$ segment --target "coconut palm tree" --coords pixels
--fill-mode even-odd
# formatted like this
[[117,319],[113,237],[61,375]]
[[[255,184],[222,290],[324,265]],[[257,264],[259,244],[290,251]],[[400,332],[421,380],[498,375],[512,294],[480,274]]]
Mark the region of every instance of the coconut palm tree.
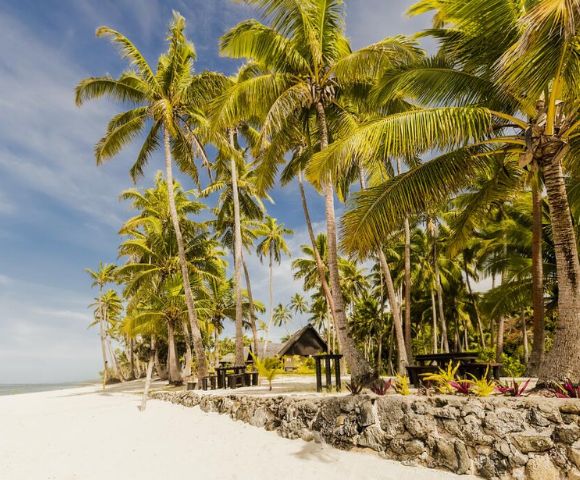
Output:
[[175,12],[169,30],[168,51],[159,57],[157,71],[154,71],[143,55],[131,41],[121,33],[107,27],[97,28],[97,36],[108,36],[119,48],[123,57],[129,61],[131,69],[123,73],[116,79],[110,76],[92,77],[82,80],[76,88],[76,104],[81,105],[88,100],[104,97],[133,105],[132,109],[114,116],[110,121],[105,134],[95,147],[95,154],[98,165],[114,156],[141,133],[146,133],[145,140],[129,173],[134,180],[141,176],[152,153],[163,144],[165,158],[165,171],[168,188],[169,209],[177,244],[189,321],[191,327],[199,378],[207,376],[207,366],[200,329],[197,321],[193,295],[189,279],[185,245],[175,203],[172,160],[176,161],[181,170],[197,178],[194,152],[205,159],[200,139],[191,128],[191,119],[196,117],[196,109],[200,101],[200,85],[204,79],[193,77],[192,70],[196,55],[194,47],[184,36],[185,19]]
[[299,293],[295,293],[291,298],[288,307],[294,312],[298,314],[302,314],[308,311],[308,304],[305,298]]
[[268,258],[269,274],[269,314],[268,327],[263,349],[263,355],[265,355],[268,341],[268,337],[273,320],[274,309],[273,300],[273,266],[274,262],[279,264],[282,258],[282,254],[291,255],[284,237],[288,235],[292,235],[293,231],[287,228],[282,224],[278,223],[276,219],[269,216],[268,215],[260,228],[256,232],[259,237],[263,237],[256,249],[258,256],[262,262],[264,258]]
[[99,262],[98,270],[84,269],[91,277],[93,281],[92,285],[93,287],[97,286],[99,290],[98,305],[95,316],[95,323],[98,322],[99,326],[101,346],[101,350],[103,361],[103,390],[108,380],[108,371],[109,367],[107,354],[106,351],[106,327],[103,309],[101,302],[101,298],[103,294],[103,289],[106,284],[114,282],[116,279],[116,265]]
[[578,1],[532,1],[527,9],[519,2],[490,2],[478,0],[467,3],[453,0],[448,2],[419,2],[423,9],[434,9],[444,23],[437,34],[442,38],[441,55],[381,80],[375,94],[382,102],[394,94],[414,98],[422,105],[406,113],[390,115],[359,128],[356,132],[319,155],[310,172],[326,179],[324,169],[331,177],[336,167],[362,157],[418,155],[433,148],[446,152],[384,185],[362,192],[345,219],[345,245],[352,249],[367,249],[390,231],[401,228],[404,214],[423,212],[469,184],[480,172],[485,171],[494,156],[509,153],[524,166],[531,163],[543,173],[556,249],[560,292],[558,328],[553,348],[547,356],[539,373],[542,380],[568,377],[580,369],[580,266],[577,245],[565,188],[563,169],[575,170],[580,146],[580,120],[578,116],[576,86],[580,77],[580,61],[574,51],[575,31],[578,20]]
[[[340,90],[340,79],[344,76],[350,80],[362,71],[373,72],[387,61],[414,55],[418,49],[404,42],[391,40],[378,43],[351,55],[351,50],[344,32],[344,6],[342,0],[310,0],[282,2],[278,0],[249,0],[245,2],[258,8],[266,21],[267,25],[254,20],[244,21],[223,36],[220,45],[222,53],[231,57],[248,59],[258,64],[265,73],[240,84],[228,102],[223,102],[218,121],[227,124],[248,117],[262,119],[261,144],[265,147],[270,143],[279,154],[294,149],[295,145],[288,148],[287,132],[298,125],[313,124],[318,135],[317,149],[325,150],[330,143],[329,116],[339,116],[342,110],[335,101]],[[356,349],[348,335],[344,300],[340,289],[334,201],[334,185],[340,177],[333,177],[320,183],[324,196],[329,256],[328,261],[330,289],[340,342],[352,375],[367,382],[373,375],[372,369]],[[259,170],[263,189],[271,187],[282,155],[267,155]],[[366,58],[372,66],[361,70],[352,56]]]
[[273,325],[277,327],[284,327],[289,336],[288,324],[292,319],[292,314],[290,309],[286,306],[280,303],[276,307],[274,310],[272,320],[273,318]]

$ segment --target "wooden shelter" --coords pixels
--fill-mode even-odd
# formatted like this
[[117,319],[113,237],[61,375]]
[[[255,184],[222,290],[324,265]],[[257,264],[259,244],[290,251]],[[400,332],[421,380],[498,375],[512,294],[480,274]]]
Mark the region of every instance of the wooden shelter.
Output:
[[292,335],[284,344],[281,348],[278,353],[279,356],[291,356],[295,355],[307,357],[327,352],[328,348],[327,344],[312,325],[308,324],[303,328]]

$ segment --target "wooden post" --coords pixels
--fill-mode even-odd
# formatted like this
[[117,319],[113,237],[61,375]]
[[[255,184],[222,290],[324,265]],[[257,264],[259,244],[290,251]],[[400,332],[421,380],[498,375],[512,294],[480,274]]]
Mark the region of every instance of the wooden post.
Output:
[[331,356],[326,354],[325,359],[325,365],[326,373],[325,371],[326,377],[326,386],[327,390],[330,390],[332,385],[332,381],[331,360]]
[[342,355],[336,355],[334,359],[335,375],[336,387],[336,391],[339,392],[341,391],[341,376],[340,361],[342,357]]
[[315,359],[316,378],[317,392],[321,392],[322,390],[322,378],[321,365],[321,361],[320,357],[316,356]]

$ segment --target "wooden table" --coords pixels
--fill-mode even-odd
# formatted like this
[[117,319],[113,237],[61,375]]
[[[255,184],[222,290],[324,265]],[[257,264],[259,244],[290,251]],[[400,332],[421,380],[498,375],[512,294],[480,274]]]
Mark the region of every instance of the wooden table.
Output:
[[246,367],[244,366],[227,366],[223,367],[217,367],[215,368],[217,376],[217,388],[225,388],[227,387],[226,383],[226,379],[228,371],[234,374],[240,374],[245,373]]
[[[343,356],[339,354],[320,354],[318,355],[314,355],[316,371],[316,376],[317,392],[321,392],[324,386],[329,391],[332,387],[332,373],[331,362],[334,363],[334,368],[336,388],[337,392],[341,390],[341,383],[340,360]],[[325,386],[322,382],[322,360],[325,364]]]
[[477,360],[479,356],[477,352],[451,352],[449,353],[427,354],[423,355],[419,355],[415,356],[415,360],[418,365],[422,365],[433,364],[434,361],[437,366],[446,367],[450,362],[461,361],[469,362]]

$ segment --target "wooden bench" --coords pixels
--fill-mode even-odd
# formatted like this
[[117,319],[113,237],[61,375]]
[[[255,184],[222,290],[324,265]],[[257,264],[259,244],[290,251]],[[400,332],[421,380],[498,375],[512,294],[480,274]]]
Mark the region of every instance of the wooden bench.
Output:
[[418,389],[424,383],[421,375],[426,374],[436,373],[440,370],[437,366],[429,365],[416,365],[412,366],[408,366],[406,367],[410,382]]

